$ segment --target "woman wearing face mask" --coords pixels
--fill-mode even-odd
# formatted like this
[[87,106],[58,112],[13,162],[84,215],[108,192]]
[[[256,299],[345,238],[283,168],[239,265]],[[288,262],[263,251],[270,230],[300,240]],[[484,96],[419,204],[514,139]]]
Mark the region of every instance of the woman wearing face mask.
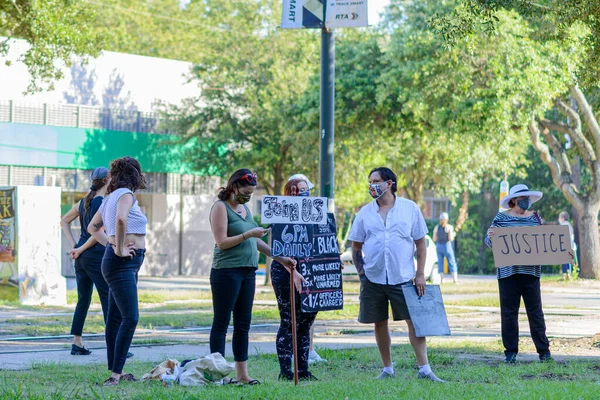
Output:
[[[502,340],[505,348],[506,363],[515,363],[518,354],[519,332],[518,322],[520,301],[523,299],[527,313],[532,338],[539,356],[540,361],[547,361],[552,360],[547,336],[542,304],[540,285],[541,266],[530,266],[515,265],[497,268],[497,275],[500,299]],[[497,214],[488,230],[485,240],[488,246],[492,247],[494,238],[495,228],[534,226],[543,225],[542,220],[538,213],[530,211],[531,205],[541,199],[544,194],[536,191],[530,191],[526,185],[518,184],[511,188],[509,195],[503,198],[500,205],[508,211]]]
[[[292,310],[290,298],[290,272],[293,270],[295,289],[299,294],[302,290],[302,285],[305,281],[303,277],[297,270],[286,267],[274,260],[271,266],[271,275],[272,283],[277,300],[280,317],[280,325],[277,336],[276,346],[280,367],[279,379],[291,381],[295,379],[292,367],[293,348],[292,333]],[[302,312],[301,308],[300,295],[295,295],[295,301],[298,365],[298,375],[300,380],[317,380],[308,369],[311,337],[311,328],[318,313]],[[284,196],[310,196],[310,190],[307,182],[303,179],[289,179],[284,188]]]
[[[230,177],[225,187],[220,188],[217,202],[213,205],[210,215],[211,228],[216,244],[214,249],[213,260],[210,276],[214,315],[210,336],[210,353],[218,352],[225,357],[225,348],[226,336],[232,312],[234,327],[232,345],[236,369],[237,382],[253,385],[260,384],[258,380],[251,378],[248,373],[248,335],[251,322],[253,301],[255,292],[255,273],[258,266],[258,251],[270,257],[272,249],[260,239],[268,233],[268,229],[260,228],[255,222],[247,205],[257,185],[257,176],[248,169],[239,169]],[[276,261],[291,269],[295,268],[295,261],[286,257],[274,257]]]

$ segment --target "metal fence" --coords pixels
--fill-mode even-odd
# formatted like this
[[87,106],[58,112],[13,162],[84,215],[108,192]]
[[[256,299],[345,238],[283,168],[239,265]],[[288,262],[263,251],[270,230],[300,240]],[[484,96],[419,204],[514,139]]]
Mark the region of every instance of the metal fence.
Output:
[[31,104],[9,100],[0,100],[0,122],[6,122],[84,128],[146,133],[164,134],[169,133],[165,126],[164,121],[158,113],[123,109],[115,109],[65,104]]

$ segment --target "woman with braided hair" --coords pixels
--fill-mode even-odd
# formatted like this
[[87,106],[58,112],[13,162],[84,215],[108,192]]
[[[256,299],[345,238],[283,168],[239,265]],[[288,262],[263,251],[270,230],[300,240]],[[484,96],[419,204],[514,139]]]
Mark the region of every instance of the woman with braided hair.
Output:
[[[109,180],[107,168],[99,167],[94,169],[91,175],[92,184],[89,193],[66,213],[61,220],[61,227],[73,248],[70,252],[71,259],[75,260],[75,268],[78,299],[72,322],[71,334],[75,336],[71,351],[71,355],[88,355],[92,352],[83,346],[82,339],[82,331],[91,301],[94,285],[98,292],[101,303],[105,324],[108,310],[108,286],[101,273],[101,262],[106,248],[91,236],[87,229],[90,222],[100,207],[105,196]],[[79,217],[81,229],[79,240],[76,241],[71,228],[71,223]]]
[[138,273],[144,259],[147,218],[142,212],[134,194],[137,189],[146,189],[146,183],[139,162],[132,157],[123,157],[111,162],[111,181],[108,186],[107,195],[88,228],[89,232],[97,241],[107,246],[102,262],[102,273],[109,287],[109,298],[105,337],[107,348],[108,368],[112,375],[104,382],[105,386],[118,385],[120,381],[136,381],[132,374],[124,374],[123,369],[139,318],[137,285]]

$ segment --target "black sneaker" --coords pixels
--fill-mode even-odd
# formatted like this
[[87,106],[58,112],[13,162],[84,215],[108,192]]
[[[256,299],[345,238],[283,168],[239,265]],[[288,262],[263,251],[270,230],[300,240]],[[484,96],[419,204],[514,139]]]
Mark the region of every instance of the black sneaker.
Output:
[[540,362],[550,362],[554,361],[551,355],[551,353],[547,352],[549,353],[544,353],[539,355]]
[[517,353],[508,353],[506,354],[505,363],[509,363],[512,364],[516,363],[517,359]]
[[134,354],[130,352],[128,352],[126,358],[130,358],[134,356]]
[[319,379],[314,376],[311,372],[307,371],[308,372],[299,373],[299,380],[306,381],[318,381]]
[[278,379],[281,381],[294,381],[294,376],[293,372],[289,371],[290,372],[280,372]]
[[71,355],[90,355],[91,353],[92,352],[84,347],[80,347],[74,344],[72,344]]

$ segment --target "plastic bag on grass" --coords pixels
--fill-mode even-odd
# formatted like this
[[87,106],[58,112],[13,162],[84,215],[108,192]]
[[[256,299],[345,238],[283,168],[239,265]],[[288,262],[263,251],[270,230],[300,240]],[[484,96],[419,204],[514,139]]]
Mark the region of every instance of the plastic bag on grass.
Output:
[[228,363],[220,353],[214,353],[189,362],[179,369],[179,383],[183,386],[199,386],[211,383],[223,384],[225,377],[235,370],[234,363]]

